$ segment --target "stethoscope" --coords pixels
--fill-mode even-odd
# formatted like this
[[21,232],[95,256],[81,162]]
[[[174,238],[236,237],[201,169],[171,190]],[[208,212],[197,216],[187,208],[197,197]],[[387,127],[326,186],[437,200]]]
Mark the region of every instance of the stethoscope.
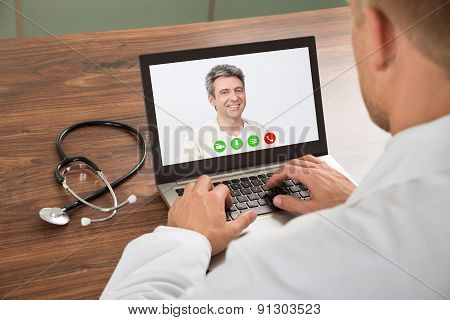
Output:
[[[81,220],[81,225],[86,226],[94,222],[106,221],[114,217],[118,209],[127,204],[136,202],[137,199],[135,195],[131,195],[119,205],[113,188],[119,185],[135,173],[144,162],[146,157],[146,143],[141,133],[132,127],[122,123],[111,121],[100,121],[88,121],[75,124],[63,130],[58,137],[56,143],[56,148],[59,155],[62,160],[56,167],[54,171],[55,179],[73,196],[78,200],[62,208],[44,208],[40,210],[39,214],[42,219],[50,223],[58,225],[66,225],[70,220],[68,212],[76,208],[82,204],[86,205],[93,209],[103,212],[113,212],[104,218],[92,219],[84,217]],[[81,127],[94,126],[100,125],[108,126],[126,130],[134,135],[139,139],[139,143],[141,155],[139,162],[126,174],[110,184],[107,178],[96,164],[88,158],[80,156],[74,157],[68,157],[65,153],[62,147],[62,142],[69,133]],[[83,198],[74,192],[67,183],[66,176],[72,171],[76,169],[83,169],[85,168],[97,174],[106,186]],[[108,208],[103,208],[88,202],[109,191],[113,201],[113,206]]]

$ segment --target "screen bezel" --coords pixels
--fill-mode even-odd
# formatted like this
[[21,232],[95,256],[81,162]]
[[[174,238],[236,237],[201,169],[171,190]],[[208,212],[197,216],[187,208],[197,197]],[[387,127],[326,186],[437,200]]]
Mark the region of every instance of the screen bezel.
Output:
[[[216,47],[160,53],[148,54],[139,56],[145,104],[149,128],[153,161],[153,168],[155,175],[156,183],[160,184],[198,177],[203,174],[213,174],[227,172],[231,170],[242,170],[246,168],[282,162],[308,154],[319,156],[328,154],[323,111],[316,49],[315,36],[305,37]],[[290,49],[303,48],[307,47],[309,51],[310,62],[314,96],[319,140],[303,143],[236,154],[164,166],[162,164],[160,142],[149,66],[154,65],[230,56]]]

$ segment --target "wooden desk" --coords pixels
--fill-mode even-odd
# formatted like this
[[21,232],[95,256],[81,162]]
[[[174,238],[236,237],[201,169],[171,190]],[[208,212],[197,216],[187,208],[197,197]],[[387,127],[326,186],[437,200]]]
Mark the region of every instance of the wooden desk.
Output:
[[[132,193],[137,194],[138,202],[121,210],[116,218],[108,222],[82,227],[79,222],[80,217],[92,214],[92,210],[81,208],[72,213],[72,222],[65,227],[53,226],[40,220],[37,212],[43,207],[64,205],[73,199],[53,179],[53,168],[59,160],[55,150],[55,140],[61,129],[79,121],[95,119],[107,119],[121,121],[137,127],[146,128],[146,118],[141,90],[138,54],[312,35],[317,37],[318,54],[327,129],[330,151],[337,159],[357,180],[361,179],[381,152],[387,137],[369,121],[360,96],[355,69],[346,70],[354,64],[350,38],[351,18],[348,8],[334,9],[240,20],[112,32],[70,35],[55,38],[49,37],[0,41],[0,211],[0,245],[1,251],[0,274],[0,297],[11,299],[97,299],[106,284],[126,244],[133,239],[165,223],[167,211],[155,188],[150,155],[141,172],[118,189],[118,196],[122,199]],[[67,151],[71,154],[85,155],[95,160],[112,180],[131,168],[137,159],[137,148],[134,140],[127,135],[110,130],[85,129],[68,138]]]

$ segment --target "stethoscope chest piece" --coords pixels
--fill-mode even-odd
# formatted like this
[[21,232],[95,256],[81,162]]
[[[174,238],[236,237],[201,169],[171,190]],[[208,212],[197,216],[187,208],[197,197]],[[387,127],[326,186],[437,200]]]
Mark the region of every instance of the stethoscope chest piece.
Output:
[[39,211],[39,214],[42,219],[52,224],[60,225],[64,225],[68,223],[70,219],[68,215],[63,209],[54,207],[56,208],[44,208]]

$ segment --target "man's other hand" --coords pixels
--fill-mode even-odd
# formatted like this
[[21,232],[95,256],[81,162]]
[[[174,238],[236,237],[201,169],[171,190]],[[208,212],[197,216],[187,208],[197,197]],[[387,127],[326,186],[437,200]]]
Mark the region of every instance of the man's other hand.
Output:
[[356,187],[351,181],[319,159],[311,155],[292,160],[278,170],[267,182],[267,187],[272,188],[278,185],[284,180],[289,178],[301,182],[309,188],[310,192],[310,200],[306,201],[285,195],[278,195],[273,200],[274,205],[285,210],[300,213],[308,213],[342,204],[347,200]]
[[224,250],[231,241],[239,236],[241,232],[251,224],[256,218],[256,213],[251,211],[241,214],[236,220],[226,222],[225,207],[232,206],[229,188],[225,184],[220,184],[214,188],[211,180],[208,176],[204,175],[198,179],[196,183],[192,182],[188,184],[185,188],[183,196],[177,199],[169,211],[168,216],[168,226],[176,227],[190,230],[198,232],[205,236],[210,241],[212,248],[212,256]]

